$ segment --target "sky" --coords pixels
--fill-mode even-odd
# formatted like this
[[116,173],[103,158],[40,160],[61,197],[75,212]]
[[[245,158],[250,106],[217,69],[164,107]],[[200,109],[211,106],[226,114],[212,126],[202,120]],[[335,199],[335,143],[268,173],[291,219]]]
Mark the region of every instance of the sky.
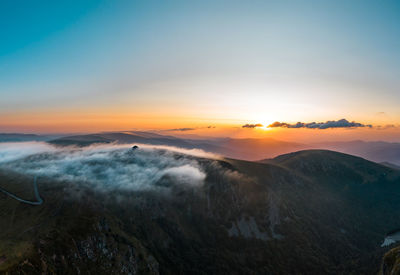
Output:
[[[0,2],[0,132],[82,132],[137,129],[162,130],[189,128],[192,134],[213,135],[297,137],[332,136],[364,137],[373,139],[400,140],[400,3],[396,1],[285,1],[110,1],[39,1],[5,0]],[[374,127],[353,127],[347,129],[265,128],[276,121],[288,124],[334,121],[342,119]],[[242,125],[258,123],[265,127],[243,128]]]

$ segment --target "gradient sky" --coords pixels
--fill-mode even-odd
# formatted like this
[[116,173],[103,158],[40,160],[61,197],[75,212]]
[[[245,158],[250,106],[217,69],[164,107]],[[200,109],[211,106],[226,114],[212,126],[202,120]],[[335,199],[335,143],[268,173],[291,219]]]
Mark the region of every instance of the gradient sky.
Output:
[[245,123],[304,122],[345,119],[381,126],[400,123],[400,1],[390,1],[192,1],[5,1],[0,1],[0,131],[29,131],[60,132],[167,128],[217,126],[226,129],[240,126]]

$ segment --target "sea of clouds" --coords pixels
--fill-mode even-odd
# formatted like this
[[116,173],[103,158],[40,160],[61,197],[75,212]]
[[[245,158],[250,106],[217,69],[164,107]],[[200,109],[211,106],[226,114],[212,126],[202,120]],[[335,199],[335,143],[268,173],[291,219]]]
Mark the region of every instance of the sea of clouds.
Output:
[[97,187],[103,190],[147,190],[168,187],[168,183],[189,187],[199,187],[203,185],[207,174],[197,158],[218,159],[218,156],[195,149],[189,150],[164,146],[139,145],[138,149],[133,150],[131,145],[121,145],[115,144],[95,145],[81,148],[77,147],[58,147],[42,142],[19,142],[17,143],[0,143],[0,168],[11,170],[28,175],[33,175],[65,181],[86,183],[90,186]]

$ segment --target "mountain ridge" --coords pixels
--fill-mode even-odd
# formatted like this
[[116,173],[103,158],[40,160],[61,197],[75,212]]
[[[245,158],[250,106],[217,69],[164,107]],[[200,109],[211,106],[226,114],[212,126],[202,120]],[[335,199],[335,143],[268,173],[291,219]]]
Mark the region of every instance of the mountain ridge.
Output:
[[[237,273],[323,273],[327,274],[348,273],[377,274],[382,256],[389,249],[380,246],[387,232],[400,226],[400,201],[399,171],[355,157],[322,151],[318,154],[326,155],[327,167],[336,173],[326,174],[322,166],[308,164],[299,168],[295,164],[300,162],[298,158],[286,159],[284,163],[264,163],[229,159],[215,160],[193,157],[206,175],[204,186],[195,189],[179,187],[167,177],[162,179],[163,186],[171,186],[171,194],[167,196],[156,192],[124,192],[100,193],[75,182],[64,182],[49,178],[40,179],[39,186],[45,204],[34,208],[25,207],[0,195],[0,226],[8,229],[0,233],[0,256],[6,257],[0,268],[14,274],[30,271],[43,272],[43,265],[49,270],[64,268],[71,271],[87,272],[116,270],[120,274],[127,274],[129,270],[149,274],[165,274],[188,273],[196,274]],[[20,188],[32,184],[21,175],[3,171],[0,177],[0,186],[21,189],[12,191],[18,194],[28,191]],[[316,163],[314,152],[298,153],[310,159],[307,163]],[[341,169],[343,165],[360,169],[353,172]],[[14,212],[22,220],[13,220],[8,214]],[[356,174],[367,170],[368,174],[361,176]],[[30,247],[23,251],[17,247]]]
[[[39,136],[40,140],[49,142],[56,145],[72,145],[85,146],[96,143],[107,143],[111,142],[126,143],[140,143],[181,147],[189,149],[195,148],[219,154],[225,157],[239,159],[254,161],[275,157],[279,155],[301,150],[309,150],[313,149],[330,150],[358,156],[375,162],[382,163],[386,162],[398,166],[400,165],[400,143],[379,141],[366,141],[354,140],[339,142],[334,142],[312,143],[308,144],[284,141],[268,138],[202,138],[199,136],[193,139],[183,137],[143,131],[123,131],[119,132],[103,132],[90,134],[66,136],[59,136],[56,138],[49,136]],[[24,139],[15,141],[26,141],[35,140],[35,139]],[[0,142],[2,141],[0,133]]]

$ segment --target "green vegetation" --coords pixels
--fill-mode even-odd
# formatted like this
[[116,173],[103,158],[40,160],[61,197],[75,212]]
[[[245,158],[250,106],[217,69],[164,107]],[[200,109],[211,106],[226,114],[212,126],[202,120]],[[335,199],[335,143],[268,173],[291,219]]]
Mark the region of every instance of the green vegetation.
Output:
[[[229,160],[219,161],[204,159],[198,159],[207,176],[204,186],[197,188],[185,188],[163,179],[162,185],[172,185],[170,193],[121,191],[106,192],[90,190],[84,183],[62,182],[53,179],[39,178],[39,188],[45,204],[38,206],[28,206],[0,194],[0,271],[10,274],[38,273],[57,274],[93,273],[142,274],[267,274],[377,274],[382,257],[388,249],[380,247],[386,233],[400,226],[400,176],[398,171],[352,156],[326,151],[306,151],[277,158],[264,163]],[[0,186],[26,198],[34,197],[30,178],[4,170],[0,172]]]

